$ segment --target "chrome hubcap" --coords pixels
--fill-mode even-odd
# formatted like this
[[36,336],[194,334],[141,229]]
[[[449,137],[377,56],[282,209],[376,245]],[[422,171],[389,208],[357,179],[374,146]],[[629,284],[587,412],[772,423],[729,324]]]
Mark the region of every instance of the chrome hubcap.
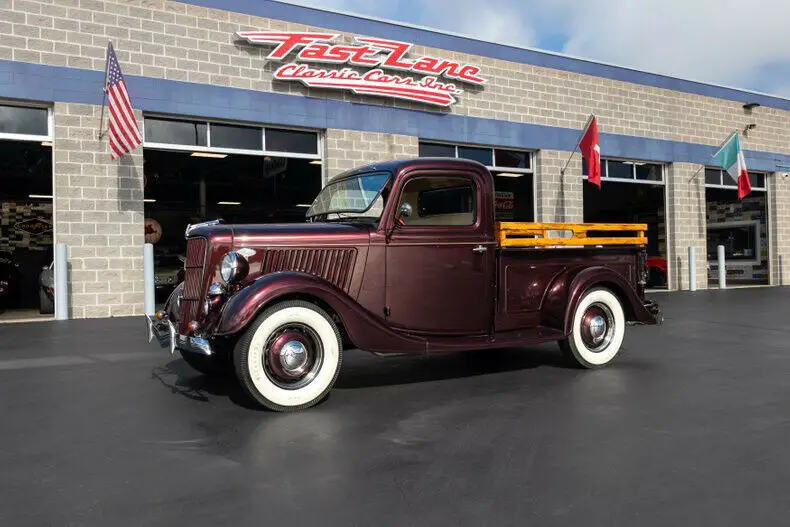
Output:
[[593,303],[587,309],[582,317],[581,326],[581,336],[584,344],[591,352],[601,352],[607,348],[614,338],[615,332],[615,327],[614,316],[609,307],[601,303]]
[[318,373],[323,363],[323,350],[318,336],[310,327],[300,324],[288,324],[277,329],[267,341],[262,360],[265,374],[273,383],[282,388],[291,390],[303,387],[310,383]]
[[302,368],[306,363],[308,359],[307,349],[301,342],[293,340],[294,341],[289,341],[284,344],[280,353],[280,361],[285,371],[291,373],[296,372]]

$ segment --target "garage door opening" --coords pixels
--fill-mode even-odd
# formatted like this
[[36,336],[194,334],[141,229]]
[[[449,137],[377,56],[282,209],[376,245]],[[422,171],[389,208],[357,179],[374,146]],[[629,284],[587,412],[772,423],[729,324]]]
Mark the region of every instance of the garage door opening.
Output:
[[[305,213],[322,187],[322,167],[317,133],[211,123],[145,118],[144,180],[145,241],[154,245],[156,301],[161,305],[183,277],[183,260],[186,248],[185,231],[187,225],[215,219],[228,223],[292,223],[305,221]],[[264,151],[264,140],[274,152]]]
[[770,283],[769,268],[769,234],[766,185],[766,174],[757,172],[748,172],[753,191],[741,201],[737,194],[737,185],[727,173],[715,168],[708,168],[705,172],[707,227],[707,245],[708,279],[709,287],[713,288],[718,287],[718,245],[724,246],[725,254],[726,280],[728,285],[766,285]]
[[[583,194],[584,206],[584,223],[643,223],[647,225],[648,289],[666,289],[668,285],[668,273],[665,201],[664,171],[662,165],[644,162],[611,160],[601,161],[601,189],[585,181]],[[583,175],[587,175],[586,166],[583,162]]]
[[49,133],[50,113],[48,109],[0,105],[0,322],[52,318],[54,311],[53,240],[52,151]]

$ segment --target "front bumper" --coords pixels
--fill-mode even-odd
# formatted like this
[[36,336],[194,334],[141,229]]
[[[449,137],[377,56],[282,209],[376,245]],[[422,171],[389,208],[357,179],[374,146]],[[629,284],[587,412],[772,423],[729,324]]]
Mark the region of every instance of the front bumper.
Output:
[[214,354],[211,344],[207,339],[191,336],[182,335],[178,333],[175,323],[163,312],[159,312],[159,317],[145,314],[149,344],[155,337],[162,347],[169,347],[171,355],[177,350],[209,356]]
[[664,320],[664,316],[656,302],[651,300],[645,300],[643,303],[646,310],[653,318],[654,320],[653,324],[658,325],[662,325]]

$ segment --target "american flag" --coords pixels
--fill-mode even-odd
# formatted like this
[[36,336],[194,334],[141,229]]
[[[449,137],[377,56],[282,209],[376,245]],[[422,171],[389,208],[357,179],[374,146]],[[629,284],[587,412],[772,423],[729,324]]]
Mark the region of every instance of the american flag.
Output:
[[107,53],[107,76],[105,91],[109,99],[109,142],[111,153],[111,158],[114,160],[143,144],[138,125],[134,115],[131,103],[125,82],[111,42],[109,42]]

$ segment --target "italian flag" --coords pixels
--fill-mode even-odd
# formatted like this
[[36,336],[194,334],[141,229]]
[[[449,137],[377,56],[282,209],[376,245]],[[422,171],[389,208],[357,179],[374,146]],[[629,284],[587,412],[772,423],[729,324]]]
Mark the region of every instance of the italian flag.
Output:
[[741,200],[752,191],[744,156],[741,147],[738,133],[736,131],[724,144],[718,152],[713,157],[722,168],[737,182],[738,190],[738,196]]

